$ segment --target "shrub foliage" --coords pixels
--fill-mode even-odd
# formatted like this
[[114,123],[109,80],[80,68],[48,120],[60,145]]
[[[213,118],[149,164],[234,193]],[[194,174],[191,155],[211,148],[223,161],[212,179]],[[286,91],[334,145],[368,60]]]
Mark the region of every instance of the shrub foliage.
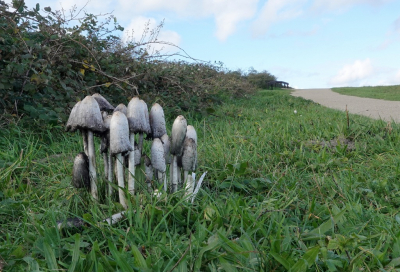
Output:
[[265,73],[251,73],[247,75],[228,71],[221,63],[207,63],[190,58],[183,50],[176,46],[178,53],[164,55],[162,50],[154,50],[153,44],[172,46],[156,39],[163,23],[151,30],[147,27],[140,41],[131,40],[127,42],[122,40],[117,34],[124,30],[112,13],[100,16],[83,12],[74,7],[69,12],[61,11],[54,11],[48,6],[42,10],[39,4],[29,10],[23,0],[14,0],[11,6],[0,0],[0,109],[2,116],[28,116],[46,123],[64,123],[73,104],[87,95],[99,92],[113,103],[126,103],[132,96],[139,95],[150,103],[156,101],[170,110],[204,113],[217,101],[220,94],[227,93],[232,96],[243,96],[261,87],[260,80]]

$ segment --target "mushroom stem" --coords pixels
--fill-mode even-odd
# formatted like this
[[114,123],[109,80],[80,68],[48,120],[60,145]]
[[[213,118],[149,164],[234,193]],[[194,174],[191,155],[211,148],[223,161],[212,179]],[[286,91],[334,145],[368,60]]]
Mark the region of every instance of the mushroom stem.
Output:
[[113,193],[113,188],[111,184],[112,182],[113,184],[113,167],[112,156],[111,152],[108,152],[108,179],[109,183],[110,183],[108,187],[109,191],[109,196],[112,197]]
[[186,180],[185,178],[186,182],[185,188],[186,192],[185,195],[188,196],[188,201],[190,200],[194,192],[194,188],[195,182],[193,178],[193,175],[188,175],[188,171],[185,171],[185,175],[187,175]]
[[164,187],[164,191],[166,192],[167,190],[166,175],[166,173],[165,172],[157,171],[157,178],[159,183],[163,183]]
[[108,162],[108,158],[107,153],[103,153],[104,169],[104,175],[107,179],[108,175],[108,168],[109,170]]
[[89,152],[88,151],[88,136],[87,131],[83,130],[81,130],[81,133],[83,141],[83,145],[85,154],[88,156]]
[[190,172],[185,170],[184,173],[184,180],[183,178],[184,182],[185,183],[187,184],[188,182],[188,172]]
[[[132,150],[129,154],[129,166],[128,171],[129,169],[128,188],[129,192],[133,195],[135,192],[135,152],[133,151]],[[130,142],[133,148],[134,148],[135,142],[135,135],[134,133],[130,133]]]
[[120,187],[118,191],[119,191],[119,199],[122,206],[126,209],[127,209],[125,194],[123,190],[124,186],[124,174],[123,165],[124,159],[121,153],[119,153],[116,155],[117,165],[118,184],[119,188]]
[[141,155],[142,153],[143,143],[144,133],[139,133],[138,148],[140,152]]
[[93,197],[97,200],[98,199],[97,182],[96,166],[95,157],[95,152],[94,143],[93,132],[89,130],[87,131],[88,147],[89,169],[89,173],[91,178],[90,181],[91,193]]
[[177,161],[177,157],[175,154],[172,159],[171,170],[171,192],[173,193],[177,191],[178,177],[178,170]]

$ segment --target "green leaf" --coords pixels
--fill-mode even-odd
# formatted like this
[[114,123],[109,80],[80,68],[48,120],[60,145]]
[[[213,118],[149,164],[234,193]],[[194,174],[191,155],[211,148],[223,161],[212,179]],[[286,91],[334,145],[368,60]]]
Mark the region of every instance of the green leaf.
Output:
[[51,7],[46,7],[43,9],[47,12],[51,12]]
[[132,250],[131,250],[135,260],[135,265],[140,268],[148,268],[147,265],[147,264],[143,256],[140,252],[138,248],[134,245],[132,245]]
[[319,252],[320,247],[318,246],[317,246],[307,250],[307,251],[299,261],[292,267],[290,271],[296,272],[305,271],[314,264],[314,263]]
[[48,267],[52,270],[58,270],[58,266],[56,260],[53,248],[45,241],[43,243],[43,247],[46,263],[47,261]]
[[80,245],[80,234],[78,233],[74,235],[75,239],[75,243],[74,248],[72,255],[72,259],[71,264],[68,270],[68,271],[72,272],[76,270],[75,269],[77,263],[79,259],[79,255],[80,253],[79,249]]
[[319,239],[323,237],[325,233],[329,231],[329,230],[333,230],[335,223],[341,220],[346,210],[347,209],[343,209],[342,211],[329,219],[325,222],[320,225],[319,227],[314,229],[307,233],[302,233],[303,240],[308,240]]
[[290,262],[289,262],[287,257],[282,257],[279,253],[275,252],[272,252],[271,250],[270,254],[274,257],[274,259],[277,261],[281,264],[288,270],[289,270],[291,265],[290,266]]
[[36,11],[39,11],[40,10],[40,6],[38,2],[36,5]]
[[110,240],[109,239],[108,244],[110,251],[115,259],[118,266],[125,272],[134,271],[131,266],[127,263],[125,259],[122,255],[116,248],[114,243]]

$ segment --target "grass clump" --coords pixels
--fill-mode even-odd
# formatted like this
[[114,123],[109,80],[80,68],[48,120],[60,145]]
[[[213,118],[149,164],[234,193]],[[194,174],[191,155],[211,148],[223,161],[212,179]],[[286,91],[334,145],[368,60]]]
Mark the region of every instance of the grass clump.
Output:
[[[325,108],[304,99],[291,97],[287,90],[263,91],[248,99],[227,99],[215,112],[200,120],[187,115],[188,122],[194,125],[198,134],[198,174],[208,170],[204,186],[193,205],[183,199],[184,190],[158,199],[144,193],[130,197],[126,218],[114,226],[96,223],[122,209],[113,199],[100,199],[100,203],[95,203],[88,195],[74,189],[70,183],[74,155],[80,151],[79,135],[65,137],[60,128],[54,127],[48,132],[36,132],[13,126],[0,133],[0,149],[5,159],[0,167],[0,263],[5,271],[13,271],[62,269],[72,271],[214,271],[218,270],[233,271],[245,270],[256,271],[372,271],[381,270],[392,271],[399,267],[400,241],[398,209],[400,202],[398,179],[400,174],[399,143],[399,126],[351,114],[348,127],[345,113]],[[87,224],[83,229],[57,231],[56,221],[73,215],[83,218]],[[348,148],[350,141],[355,148]]]
[[348,87],[336,88],[332,88],[333,91],[341,94],[353,96],[364,97],[370,98],[387,100],[394,101],[400,101],[400,85],[394,85],[392,86],[376,86],[354,87]]

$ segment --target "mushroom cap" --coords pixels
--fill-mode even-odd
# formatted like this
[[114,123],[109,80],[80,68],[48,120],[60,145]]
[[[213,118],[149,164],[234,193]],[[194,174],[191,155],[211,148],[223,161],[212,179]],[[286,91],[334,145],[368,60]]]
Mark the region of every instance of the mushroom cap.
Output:
[[182,155],[183,147],[183,143],[185,139],[186,135],[187,127],[187,122],[183,115],[179,115],[175,120],[172,127],[171,140],[170,152],[174,155],[180,156]]
[[158,138],[162,137],[162,135],[166,134],[165,118],[163,109],[162,108],[158,103],[154,103],[151,109],[149,117],[151,129],[152,137],[154,138]]
[[104,116],[103,114],[103,125],[105,129],[106,130],[110,130],[110,125],[112,117],[112,115],[108,115]]
[[74,187],[79,188],[90,188],[90,184],[89,165],[89,160],[87,155],[83,152],[81,152],[75,157],[74,162],[73,168],[72,183]]
[[76,114],[81,103],[81,101],[78,101],[74,106],[71,111],[69,117],[69,118],[67,122],[65,130],[66,132],[70,131],[72,132],[76,131],[76,130],[78,126],[77,121],[77,116]]
[[94,98],[90,96],[86,96],[81,102],[76,111],[76,121],[79,129],[91,130],[95,133],[102,133],[105,129],[103,125],[103,121],[101,112],[98,104]]
[[166,134],[164,134],[161,138],[162,143],[163,143],[165,159],[167,164],[169,164],[171,163],[170,146],[170,140],[168,135]]
[[129,138],[129,128],[128,121],[126,117],[123,113],[119,111],[115,111],[112,116],[110,124],[110,152],[113,154],[117,154],[121,153],[125,154],[126,152],[133,151],[133,148],[130,143]]
[[194,139],[194,140],[197,146],[197,134],[195,129],[192,125],[188,125],[187,128],[186,137]]
[[186,171],[194,171],[196,167],[195,168],[197,157],[197,146],[194,139],[186,137],[184,142],[183,149],[183,154],[181,158],[182,162],[182,168]]
[[114,109],[114,108],[103,96],[98,93],[96,93],[91,96],[96,100],[99,105],[100,110],[103,111],[113,111]]
[[[127,110],[127,116],[129,124],[130,131],[134,133],[144,133],[148,134],[150,133],[150,129],[148,111],[146,103],[142,100],[141,100],[137,97],[133,97],[135,98],[132,98],[128,105]],[[147,117],[146,115],[147,112]]]
[[153,169],[150,158],[146,155],[143,155],[144,159],[145,171],[146,178],[146,182],[151,182],[151,181],[153,177]]
[[151,163],[154,169],[155,169],[161,172],[165,172],[166,170],[166,166],[164,154],[164,148],[160,139],[159,138],[155,138],[152,143],[151,150]]
[[119,111],[123,113],[124,113],[125,117],[127,114],[127,107],[122,103],[118,105],[114,110],[114,112]]

